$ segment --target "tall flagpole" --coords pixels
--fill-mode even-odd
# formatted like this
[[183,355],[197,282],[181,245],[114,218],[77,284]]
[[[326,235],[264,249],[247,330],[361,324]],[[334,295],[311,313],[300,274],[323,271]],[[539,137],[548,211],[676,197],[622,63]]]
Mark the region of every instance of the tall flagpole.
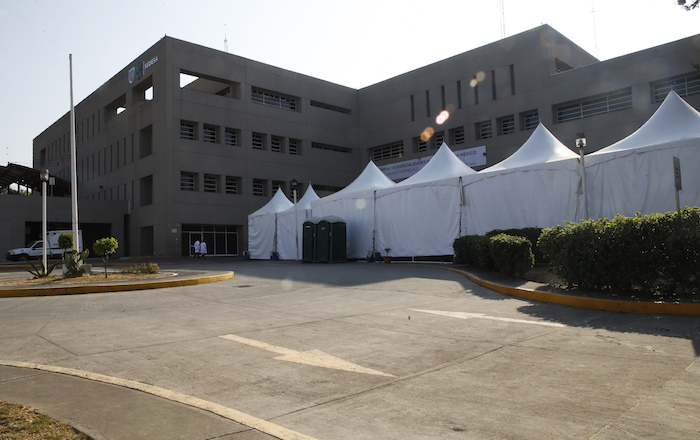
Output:
[[75,125],[75,117],[73,97],[73,86],[72,63],[72,54],[69,54],[70,76],[70,148],[71,170],[71,201],[72,223],[73,247],[73,251],[79,251],[78,218],[77,193],[77,171]]

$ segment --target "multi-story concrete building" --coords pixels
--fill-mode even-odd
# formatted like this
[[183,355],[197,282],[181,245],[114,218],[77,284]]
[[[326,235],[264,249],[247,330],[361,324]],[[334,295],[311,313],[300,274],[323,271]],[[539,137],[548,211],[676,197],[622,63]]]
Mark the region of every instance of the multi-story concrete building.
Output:
[[[76,106],[78,197],[126,202],[123,223],[127,252],[134,255],[188,255],[195,236],[208,241],[210,254],[237,255],[247,248],[247,215],[266,203],[279,186],[289,195],[291,179],[304,183],[301,194],[310,181],[321,196],[348,185],[371,159],[380,166],[430,155],[444,140],[454,150],[467,150],[475,170],[491,165],[511,155],[542,121],[563,143],[572,146],[577,133],[585,132],[591,152],[629,135],[649,118],[669,91],[675,90],[696,108],[700,107],[700,76],[690,63],[700,61],[700,35],[603,62],[599,61],[546,24],[531,30],[357,90],[168,37],[162,39]],[[34,139],[34,165],[69,180],[69,119],[67,114]],[[450,117],[439,122],[435,119],[445,109]]]

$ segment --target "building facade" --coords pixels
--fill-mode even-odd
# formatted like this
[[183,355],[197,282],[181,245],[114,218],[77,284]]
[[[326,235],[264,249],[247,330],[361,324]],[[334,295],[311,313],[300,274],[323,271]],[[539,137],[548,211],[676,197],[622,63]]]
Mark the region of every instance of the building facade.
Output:
[[[603,62],[600,62],[546,24],[531,30],[357,90],[168,37],[163,38],[76,106],[77,169],[79,198],[120,202],[127,205],[123,235],[131,255],[188,255],[196,238],[207,241],[210,254],[239,255],[247,248],[247,216],[266,203],[279,187],[291,197],[290,180],[301,181],[300,195],[310,182],[321,197],[344,187],[358,175],[370,159],[381,166],[431,155],[444,141],[454,150],[468,150],[477,170],[504,160],[525,142],[540,121],[572,150],[576,133],[585,132],[590,153],[624,138],[647,120],[670,90],[675,90],[695,108],[700,108],[700,76],[690,63],[700,61],[700,35]],[[67,114],[34,139],[34,166],[69,180],[69,120]]]

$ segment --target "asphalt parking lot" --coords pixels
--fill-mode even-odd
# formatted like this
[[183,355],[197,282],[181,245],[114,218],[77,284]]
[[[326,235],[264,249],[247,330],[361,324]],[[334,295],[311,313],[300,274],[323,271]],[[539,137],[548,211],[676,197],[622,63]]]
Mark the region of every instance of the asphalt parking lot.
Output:
[[[27,363],[112,378],[113,393],[121,392],[122,382],[191,398],[194,406],[209,404],[232,411],[230,419],[247,429],[235,429],[222,425],[215,436],[203,428],[221,422],[198,410],[201,418],[187,423],[187,410],[177,417],[156,414],[129,422],[118,419],[130,411],[129,400],[95,391],[88,393],[103,404],[114,397],[110,428],[95,438],[152,438],[156,424],[186,425],[179,438],[261,439],[268,438],[357,439],[559,439],[700,438],[700,316],[632,315],[579,309],[512,298],[478,286],[456,272],[413,264],[356,263],[320,265],[273,261],[198,261],[197,270],[235,271],[235,278],[210,284],[137,291],[39,297],[0,298],[0,366],[0,400],[20,397],[19,387],[33,376],[11,365]],[[85,424],[78,413],[89,409],[48,407],[78,425]],[[71,393],[70,376],[62,375],[57,399]],[[194,262],[182,261],[163,270],[189,269]],[[281,428],[277,431],[254,425],[259,421]]]

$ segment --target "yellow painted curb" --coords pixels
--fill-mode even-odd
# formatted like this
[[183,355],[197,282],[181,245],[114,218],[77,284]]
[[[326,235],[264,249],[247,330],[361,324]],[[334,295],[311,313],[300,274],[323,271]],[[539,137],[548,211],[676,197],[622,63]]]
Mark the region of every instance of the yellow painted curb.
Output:
[[0,297],[17,297],[40,296],[63,295],[127,291],[157,289],[162,288],[187,286],[211,283],[230,279],[234,277],[234,272],[228,271],[217,275],[167,280],[167,279],[143,282],[127,283],[99,284],[86,284],[74,286],[39,288],[7,289],[0,289]]
[[602,299],[545,292],[529,289],[499,285],[483,279],[469,272],[452,268],[442,268],[462,274],[475,283],[479,285],[503,294],[515,297],[536,301],[557,304],[586,309],[612,312],[636,314],[670,314],[696,316],[700,316],[700,303],[663,303]]

